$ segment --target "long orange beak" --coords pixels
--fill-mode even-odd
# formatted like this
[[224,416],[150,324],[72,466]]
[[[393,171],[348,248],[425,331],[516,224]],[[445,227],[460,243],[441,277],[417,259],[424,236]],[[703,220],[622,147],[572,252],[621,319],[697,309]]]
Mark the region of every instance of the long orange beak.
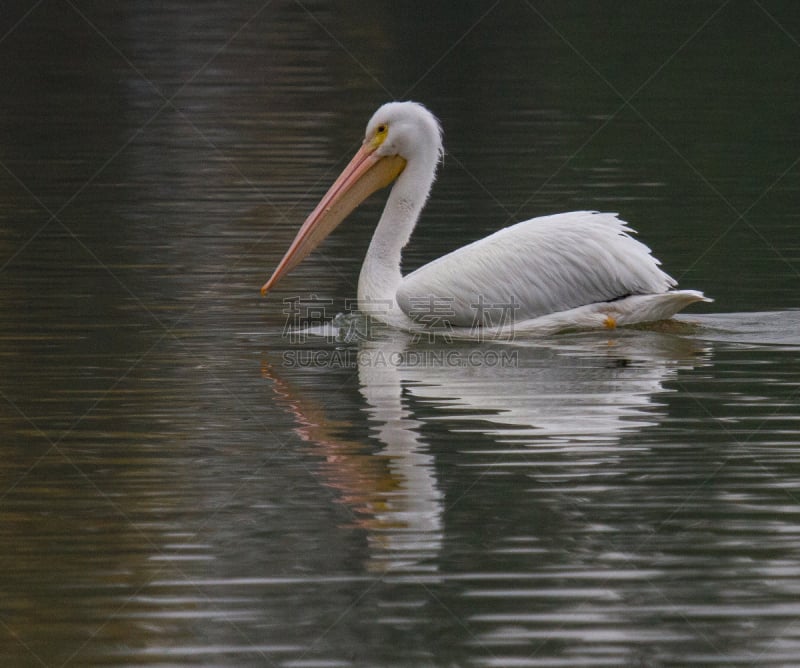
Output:
[[380,157],[376,155],[377,145],[373,142],[365,142],[333,184],[303,224],[289,248],[270,278],[261,288],[261,294],[265,295],[284,276],[296,266],[325,238],[362,202],[372,193],[390,184],[404,169],[406,160],[399,156]]

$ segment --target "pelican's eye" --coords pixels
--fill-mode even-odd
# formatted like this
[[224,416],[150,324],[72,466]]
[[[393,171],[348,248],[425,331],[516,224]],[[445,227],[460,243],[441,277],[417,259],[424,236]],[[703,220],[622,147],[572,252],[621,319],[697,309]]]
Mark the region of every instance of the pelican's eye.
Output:
[[388,134],[388,123],[381,123],[376,127],[374,135],[370,143],[371,143],[374,148],[378,147],[383,143],[386,138]]

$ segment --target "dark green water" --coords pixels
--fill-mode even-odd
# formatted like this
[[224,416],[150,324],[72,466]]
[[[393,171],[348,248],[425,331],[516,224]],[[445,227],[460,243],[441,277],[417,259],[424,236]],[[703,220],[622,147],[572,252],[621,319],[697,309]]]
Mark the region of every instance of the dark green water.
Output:
[[[0,6],[0,72],[5,83],[0,123],[0,532],[0,664],[12,666],[152,665],[383,666],[795,666],[800,655],[800,129],[800,14],[795,3],[746,0],[683,3],[483,2],[104,2],[46,0]],[[682,285],[715,297],[668,328],[564,335],[506,345],[411,341],[397,335],[353,343],[286,333],[295,316],[283,299],[317,300],[329,317],[347,309],[382,197],[373,198],[267,300],[257,294],[304,218],[355,149],[373,109],[392,98],[424,101],[442,120],[448,153],[426,212],[404,258],[409,269],[518,219],[572,209],[618,210]]]

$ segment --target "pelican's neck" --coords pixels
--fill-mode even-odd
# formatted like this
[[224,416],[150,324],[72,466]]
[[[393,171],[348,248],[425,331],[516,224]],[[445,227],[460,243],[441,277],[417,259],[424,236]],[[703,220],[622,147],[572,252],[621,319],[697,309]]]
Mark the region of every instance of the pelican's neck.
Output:
[[400,312],[396,300],[396,293],[402,278],[401,270],[402,250],[408,242],[429,194],[435,175],[436,161],[414,165],[410,160],[394,184],[368,249],[360,274],[358,288],[358,300],[361,311],[385,321],[388,308],[394,313]]

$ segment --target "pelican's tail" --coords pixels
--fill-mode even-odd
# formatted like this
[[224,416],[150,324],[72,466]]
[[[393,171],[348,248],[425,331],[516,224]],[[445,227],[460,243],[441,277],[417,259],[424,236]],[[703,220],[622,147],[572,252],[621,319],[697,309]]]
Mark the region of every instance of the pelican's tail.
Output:
[[702,292],[694,290],[676,290],[663,293],[644,295],[633,295],[617,302],[611,302],[605,306],[612,307],[608,312],[609,317],[615,318],[617,324],[621,326],[669,319],[689,305],[696,302],[712,302],[713,299],[706,297]]
[[612,329],[616,327],[666,320],[694,302],[713,302],[701,292],[693,290],[675,290],[661,293],[641,295],[633,295],[609,302],[600,302],[515,323],[509,329],[510,338],[519,335],[553,334],[560,331],[576,329],[594,329],[601,328]]

